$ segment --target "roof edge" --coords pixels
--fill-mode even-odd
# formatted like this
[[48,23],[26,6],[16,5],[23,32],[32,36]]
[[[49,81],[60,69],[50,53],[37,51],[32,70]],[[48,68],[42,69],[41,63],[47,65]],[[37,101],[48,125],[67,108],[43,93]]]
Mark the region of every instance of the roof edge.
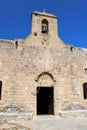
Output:
[[43,11],[44,12],[35,11],[31,14],[33,15],[33,14],[37,15],[41,15],[42,16],[55,18],[57,19],[57,16],[56,16],[52,14],[47,13]]

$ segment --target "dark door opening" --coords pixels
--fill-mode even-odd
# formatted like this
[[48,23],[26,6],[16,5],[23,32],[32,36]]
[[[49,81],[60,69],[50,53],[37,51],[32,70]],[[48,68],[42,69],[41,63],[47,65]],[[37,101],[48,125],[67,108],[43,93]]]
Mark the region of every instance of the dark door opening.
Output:
[[54,109],[53,104],[53,100],[54,94],[53,96],[54,91],[53,93],[54,90],[53,87],[37,87],[37,93],[38,91],[37,96],[37,115],[41,115],[46,114],[51,115],[49,114],[54,114],[54,112],[53,107]]

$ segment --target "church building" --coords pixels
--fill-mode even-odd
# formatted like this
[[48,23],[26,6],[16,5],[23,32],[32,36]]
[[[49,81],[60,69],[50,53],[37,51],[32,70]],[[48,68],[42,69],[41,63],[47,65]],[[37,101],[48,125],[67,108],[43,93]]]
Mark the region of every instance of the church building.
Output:
[[20,112],[22,111],[33,112],[34,115],[59,115],[60,111],[83,110],[87,110],[87,49],[73,47],[73,46],[66,44],[59,38],[58,33],[58,19],[55,15],[46,13],[45,11],[41,12],[36,11],[32,13],[31,18],[32,21],[31,32],[25,39],[7,40],[0,40],[0,111],[8,112],[11,111],[16,111]]

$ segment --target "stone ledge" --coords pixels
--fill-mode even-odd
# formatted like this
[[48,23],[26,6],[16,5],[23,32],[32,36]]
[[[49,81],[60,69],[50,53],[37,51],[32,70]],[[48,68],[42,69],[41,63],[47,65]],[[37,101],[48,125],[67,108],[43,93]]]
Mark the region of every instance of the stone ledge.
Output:
[[0,119],[4,119],[2,120],[7,119],[16,119],[19,118],[17,119],[29,120],[33,118],[33,112],[27,113],[5,113],[1,112],[0,115]]
[[60,117],[65,118],[67,118],[76,117],[74,118],[78,117],[76,118],[81,117],[87,117],[87,110],[74,110],[70,111],[58,111]]

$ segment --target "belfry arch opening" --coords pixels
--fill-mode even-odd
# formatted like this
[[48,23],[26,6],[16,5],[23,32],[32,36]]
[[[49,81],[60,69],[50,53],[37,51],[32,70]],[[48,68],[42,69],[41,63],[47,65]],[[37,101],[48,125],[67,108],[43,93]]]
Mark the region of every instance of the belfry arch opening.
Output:
[[48,34],[48,21],[45,19],[43,19],[41,25],[41,30],[42,34]]

